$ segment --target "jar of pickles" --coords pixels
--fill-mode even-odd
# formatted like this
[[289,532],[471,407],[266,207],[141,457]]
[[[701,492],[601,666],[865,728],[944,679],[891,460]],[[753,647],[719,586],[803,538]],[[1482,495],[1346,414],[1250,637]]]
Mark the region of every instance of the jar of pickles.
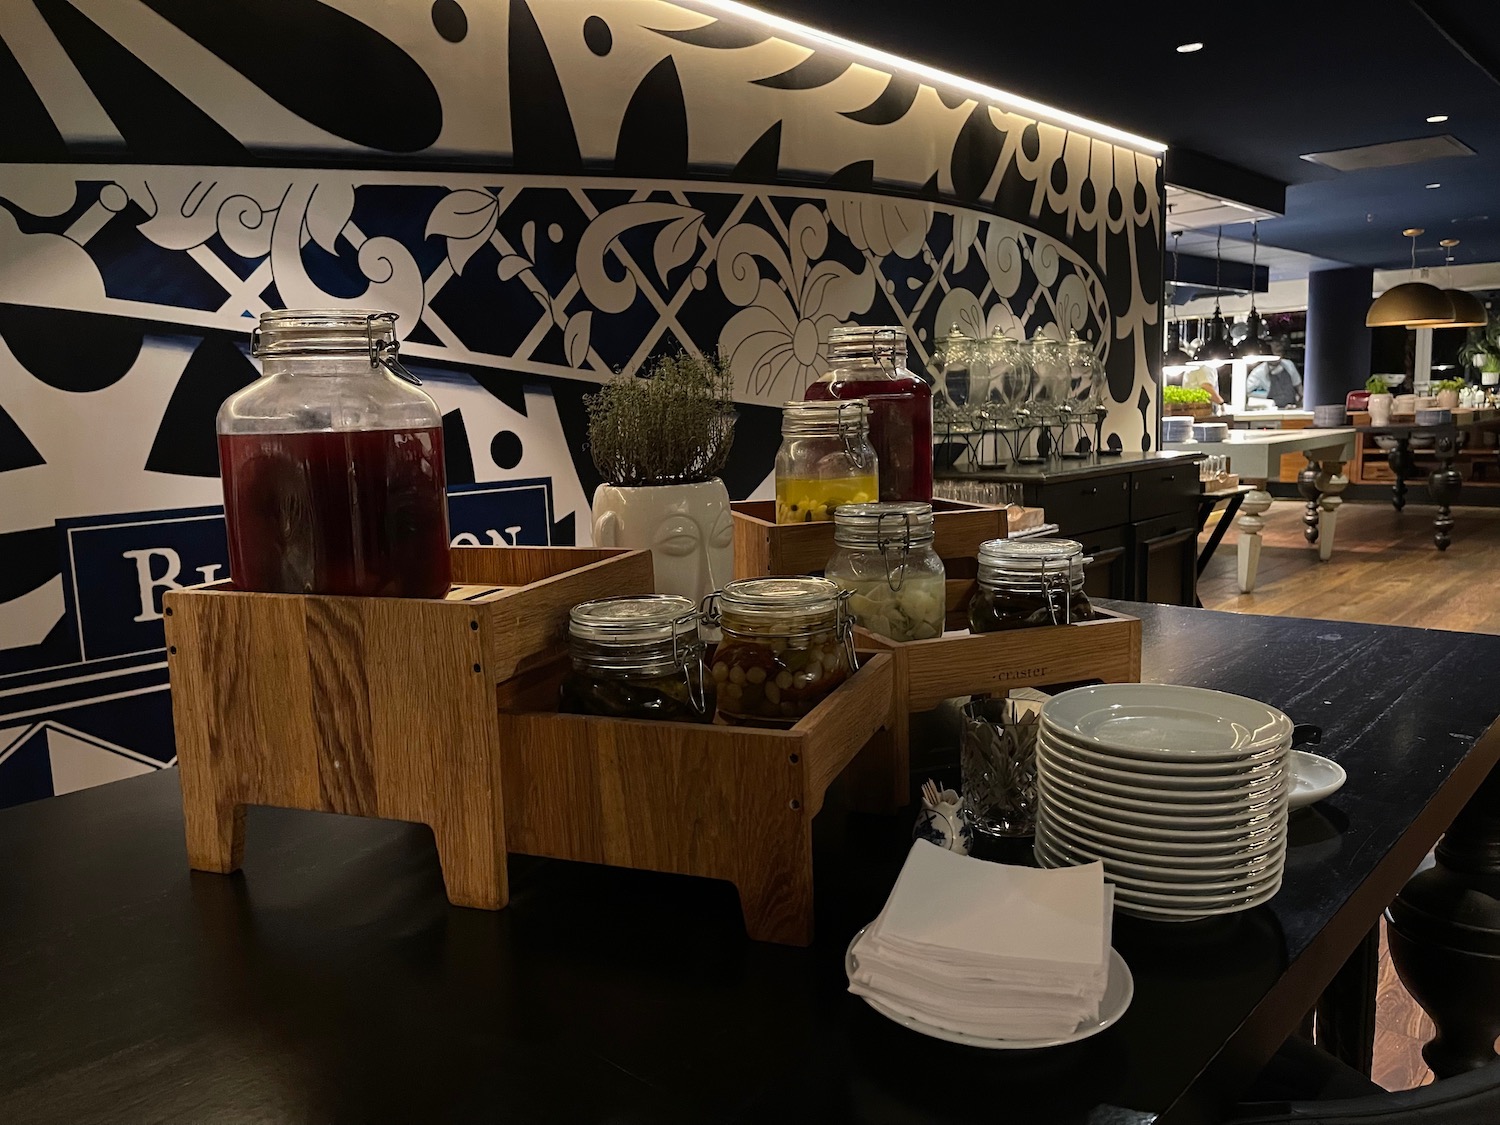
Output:
[[833,582],[819,577],[776,577],[738,580],[705,600],[704,624],[721,628],[723,637],[710,664],[719,715],[731,724],[790,727],[807,714],[845,680],[856,666],[852,640],[853,620],[847,608],[848,595]]
[[673,595],[646,595],[602,599],[576,605],[570,613],[569,646],[572,668],[562,683],[560,707],[564,712],[627,718],[709,722],[714,714],[712,681],[705,674],[698,608],[690,599]]
[[932,505],[919,501],[843,505],[834,516],[836,550],[825,568],[825,576],[850,594],[849,607],[859,625],[872,632],[896,641],[932,639],[943,634],[946,603],[946,577],[943,564],[933,548],[934,531]]
[[879,498],[877,457],[870,441],[868,404],[862,398],[838,401],[788,402],[783,406],[782,441],[775,463],[777,524],[830,521],[840,504],[869,502]]
[[1069,539],[1000,539],[983,542],[978,553],[978,589],[971,600],[969,611],[971,631],[980,633],[1041,626],[1068,624],[1092,619],[1095,613],[1083,589],[1085,562],[1080,543]]

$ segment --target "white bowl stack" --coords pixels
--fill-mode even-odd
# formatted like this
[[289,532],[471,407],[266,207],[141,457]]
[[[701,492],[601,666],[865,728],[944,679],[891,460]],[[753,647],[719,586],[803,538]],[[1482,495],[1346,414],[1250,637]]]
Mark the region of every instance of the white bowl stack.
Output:
[[1269,900],[1280,887],[1285,858],[1293,722],[1282,712],[1256,700],[1206,689],[1145,684],[1109,684],[1076,689],[1055,696],[1043,706],[1038,741],[1038,811],[1034,851],[1043,868],[1101,861],[1121,912],[1154,919],[1185,921],[1248,909]]
[[1171,442],[1175,443],[1186,442],[1192,438],[1192,429],[1195,419],[1189,415],[1169,415],[1161,417],[1161,439],[1164,443]]

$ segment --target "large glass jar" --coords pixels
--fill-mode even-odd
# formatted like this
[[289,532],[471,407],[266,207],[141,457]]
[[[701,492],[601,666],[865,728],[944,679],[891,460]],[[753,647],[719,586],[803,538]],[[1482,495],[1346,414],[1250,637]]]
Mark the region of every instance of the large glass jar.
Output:
[[847,595],[834,582],[818,577],[753,578],[732,582],[706,600],[705,624],[721,628],[723,637],[712,659],[712,678],[716,685],[718,714],[731,724],[789,727],[806,715],[846,679],[855,666],[852,642],[852,620],[846,608]]
[[804,393],[807,400],[866,399],[871,409],[870,435],[880,466],[880,501],[915,500],[932,501],[933,464],[933,415],[932,390],[926,382],[906,369],[907,338],[903,327],[851,327],[833,328],[829,336],[832,369]]
[[262,360],[263,377],[224,401],[217,415],[217,428],[232,581],[239,589],[265,592],[442,598],[450,586],[450,572],[442,420],[438,407],[397,360],[394,313],[286,310],[264,313],[252,335],[252,352]]
[[895,641],[929,640],[943,634],[946,604],[946,577],[943,563],[933,548],[934,531],[932,505],[916,502],[845,505],[835,513],[835,552],[827,564],[824,575],[850,594],[849,607],[859,626]]
[[970,630],[975,633],[1075,623],[1092,619],[1095,613],[1083,589],[1085,560],[1080,544],[1070,539],[997,539],[982,543],[978,555],[977,589],[969,604]]
[[579,604],[570,612],[569,647],[572,669],[561,685],[561,709],[565,712],[627,718],[709,722],[714,712],[712,685],[705,674],[698,608],[690,599],[674,595],[648,595],[608,598]]
[[869,437],[869,408],[863,399],[829,402],[789,402],[783,407],[782,442],[775,461],[776,519],[778,524],[830,521],[839,504],[871,502],[878,496],[878,461]]

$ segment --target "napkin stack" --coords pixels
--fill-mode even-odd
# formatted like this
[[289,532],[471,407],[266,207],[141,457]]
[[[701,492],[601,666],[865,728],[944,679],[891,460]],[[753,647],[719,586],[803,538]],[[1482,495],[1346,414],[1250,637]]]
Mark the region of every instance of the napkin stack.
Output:
[[886,906],[851,949],[850,991],[895,1014],[952,1031],[993,1039],[1048,1039],[1069,1036],[1085,1023],[1097,1021],[1108,981],[1113,887],[1104,882],[1101,863],[1046,870],[1001,865],[963,856],[923,841],[915,842]]

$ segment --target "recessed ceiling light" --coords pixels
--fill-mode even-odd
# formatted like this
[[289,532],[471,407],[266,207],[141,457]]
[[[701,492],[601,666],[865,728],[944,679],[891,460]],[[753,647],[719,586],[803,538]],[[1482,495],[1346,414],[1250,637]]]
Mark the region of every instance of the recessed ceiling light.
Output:
[[1430,183],[1426,185],[1426,189],[1436,189],[1441,187],[1441,183]]
[[1442,123],[1448,121],[1449,116],[1445,114],[1440,114],[1427,117],[1427,123]]
[[1182,44],[1176,47],[1176,52],[1185,54],[1197,52],[1203,49],[1204,44],[1200,42],[1191,42]]

